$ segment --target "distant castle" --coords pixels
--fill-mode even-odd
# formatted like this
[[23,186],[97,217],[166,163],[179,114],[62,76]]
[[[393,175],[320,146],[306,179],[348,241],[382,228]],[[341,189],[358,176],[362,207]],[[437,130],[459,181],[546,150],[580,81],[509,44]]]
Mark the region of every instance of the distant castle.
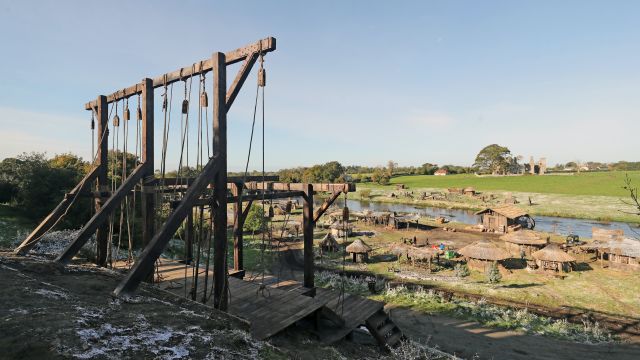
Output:
[[529,166],[529,173],[533,175],[537,174],[540,175],[544,175],[546,171],[547,167],[546,158],[540,158],[537,164],[535,163],[534,158],[533,156],[530,157]]

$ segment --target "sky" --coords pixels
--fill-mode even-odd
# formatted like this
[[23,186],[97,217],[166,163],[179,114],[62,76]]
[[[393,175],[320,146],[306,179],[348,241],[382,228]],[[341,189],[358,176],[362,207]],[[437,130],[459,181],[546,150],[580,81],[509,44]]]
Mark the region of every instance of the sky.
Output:
[[[272,170],[337,160],[343,164],[384,165],[390,159],[403,166],[425,163],[471,165],[480,148],[495,143],[508,147],[514,155],[546,157],[549,165],[571,161],[638,161],[640,122],[640,34],[638,1],[448,1],[88,1],[0,1],[0,159],[36,150],[51,155],[70,151],[91,160],[90,112],[84,110],[85,103],[133,84],[208,58],[215,51],[227,52],[269,36],[277,37],[277,50],[264,57],[268,80],[265,90],[265,169]],[[228,115],[229,171],[241,171],[246,163],[256,89],[255,67]],[[180,158],[180,109],[185,84],[175,83],[167,168],[176,168]],[[193,165],[196,155],[197,101],[191,100],[189,162]],[[249,169],[262,168],[260,114]],[[156,106],[156,154],[160,154],[163,115]],[[198,98],[198,79],[193,79],[191,98]],[[229,66],[227,78],[232,81],[238,66]],[[134,130],[128,135],[129,149],[133,148]],[[130,98],[132,113],[138,99]],[[163,89],[156,89],[157,100]]]

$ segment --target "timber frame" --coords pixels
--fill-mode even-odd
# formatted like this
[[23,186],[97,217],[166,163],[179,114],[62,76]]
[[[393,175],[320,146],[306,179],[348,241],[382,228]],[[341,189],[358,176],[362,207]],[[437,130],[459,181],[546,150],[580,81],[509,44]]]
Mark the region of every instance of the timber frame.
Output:
[[[71,198],[86,192],[91,183],[95,183],[95,192],[89,192],[94,198],[96,212],[55,261],[63,265],[68,264],[94,233],[96,234],[97,250],[97,265],[107,266],[107,250],[110,245],[108,237],[108,218],[128,195],[139,186],[142,194],[142,241],[144,248],[132,267],[113,293],[117,296],[134,292],[140,283],[152,276],[155,261],[159,258],[171,238],[186,219],[188,225],[193,225],[192,210],[195,206],[210,205],[213,212],[213,247],[214,251],[213,272],[214,289],[213,294],[214,308],[227,310],[228,300],[225,290],[228,282],[227,247],[227,203],[234,204],[234,271],[243,274],[243,244],[242,227],[253,200],[299,197],[304,199],[303,217],[304,255],[304,286],[314,290],[313,231],[315,223],[341,193],[355,191],[354,184],[292,184],[275,182],[277,177],[254,177],[240,178],[227,176],[227,114],[259,56],[276,50],[276,38],[270,37],[226,53],[216,52],[209,58],[152,79],[146,77],[141,82],[106,96],[102,95],[85,104],[85,109],[93,111],[97,116],[98,151],[95,166],[86,176],[14,251],[25,255],[58,220],[73,202]],[[155,193],[165,189],[159,187],[154,175],[154,89],[207,72],[213,73],[213,154],[197,177],[176,184],[167,179],[164,186],[180,187],[184,194],[181,200],[173,204],[171,213],[165,222],[158,227],[155,223],[156,204]],[[110,103],[140,94],[142,106],[142,149],[141,162],[113,193],[109,193],[107,176],[108,132],[108,107]],[[231,85],[227,88],[227,65],[243,62]],[[314,212],[313,192],[329,192],[331,196]],[[212,197],[202,197],[207,188],[213,188]]]

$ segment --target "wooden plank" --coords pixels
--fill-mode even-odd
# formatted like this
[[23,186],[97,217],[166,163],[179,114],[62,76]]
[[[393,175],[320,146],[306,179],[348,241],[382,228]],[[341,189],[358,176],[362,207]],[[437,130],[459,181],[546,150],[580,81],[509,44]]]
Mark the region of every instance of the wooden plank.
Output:
[[225,289],[227,281],[226,271],[227,267],[227,157],[226,78],[225,54],[218,52],[213,54],[211,59],[214,76],[213,87],[213,153],[218,156],[219,167],[214,176],[214,198],[220,210],[214,212],[213,220],[214,258],[214,289],[213,296],[215,308],[223,311],[227,311],[228,300]]
[[94,167],[70,192],[65,195],[63,199],[40,223],[14,251],[17,255],[24,255],[37,244],[45,233],[51,230],[58,221],[72,204],[76,196],[92,184],[101,170],[99,167]]
[[230,87],[227,95],[226,104],[227,107],[231,107],[237,96],[241,88],[249,74],[253,66],[258,58],[258,53],[254,52],[247,56],[244,63],[241,68],[238,72],[234,81]]
[[[213,66],[213,60],[207,59],[159,76],[153,79],[153,87],[155,88],[173,83],[189,77],[198,75],[212,70]],[[276,50],[276,39],[272,37],[268,37],[250,45],[226,53],[225,58],[225,65],[230,65],[244,60],[252,54],[260,51],[267,53]],[[107,96],[107,102],[109,103],[138,94],[142,91],[142,84],[139,83],[115,92]],[[85,103],[85,109],[89,110],[97,105],[95,101]]]
[[99,226],[106,222],[107,218],[121,202],[124,198],[142,178],[148,165],[143,163],[137,166],[131,174],[118,189],[80,231],[74,240],[67,246],[62,254],[58,256],[55,261],[62,264],[68,264]]

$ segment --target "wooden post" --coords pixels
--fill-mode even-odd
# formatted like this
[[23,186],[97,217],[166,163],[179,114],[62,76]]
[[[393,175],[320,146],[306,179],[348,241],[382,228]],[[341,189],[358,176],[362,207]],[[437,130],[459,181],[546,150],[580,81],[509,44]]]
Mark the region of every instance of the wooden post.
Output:
[[[145,173],[146,178],[154,176],[154,100],[153,81],[148,78],[142,79],[142,95],[141,93],[142,111],[142,147],[141,162],[149,164]],[[142,199],[142,230],[143,246],[147,245],[153,237],[155,230],[155,193],[142,192],[141,201]]]
[[303,208],[303,215],[304,259],[304,286],[308,288],[314,288],[314,263],[313,240],[313,230],[314,226],[313,217],[313,184],[304,184],[304,192],[305,192]]
[[[153,178],[154,174],[154,89],[152,79],[146,78],[142,80],[142,87],[141,100],[142,106],[141,110],[142,114],[142,130],[141,139],[142,147],[141,162],[148,164],[147,170],[145,173],[144,178]],[[149,244],[155,233],[156,193],[143,191],[141,195],[142,225],[142,242],[143,248]],[[148,275],[146,282],[153,282],[153,270]],[[142,186],[146,182],[143,179]]]
[[[186,227],[185,242],[186,256],[184,260],[186,264],[190,264],[193,260],[193,243],[194,237],[193,214],[193,208],[188,212],[187,217]],[[201,244],[202,240],[201,238],[199,244]],[[195,280],[197,282],[197,276]],[[197,289],[197,284],[196,287]]]
[[234,204],[234,215],[235,217],[233,233],[234,241],[234,271],[240,271],[244,269],[243,264],[243,227],[244,221],[242,205],[241,194],[243,185],[239,183],[232,183],[232,194],[236,197],[236,201]]
[[226,90],[226,74],[225,53],[217,52],[212,55],[213,91],[213,152],[219,163],[219,167],[214,177],[214,199],[218,206],[214,213],[214,294],[214,307],[223,311],[227,311],[228,299],[226,295],[227,277],[227,193],[227,145]]
[[[107,176],[108,172],[108,134],[109,136],[108,123],[109,119],[107,97],[102,95],[97,98],[97,142],[98,146],[97,161],[98,172],[96,185],[99,196],[94,200],[96,213],[102,208],[105,199],[102,197],[102,193],[110,190]],[[98,227],[96,234],[96,264],[103,267],[107,265],[107,250],[110,242],[108,238],[109,234],[109,226],[106,221]]]

